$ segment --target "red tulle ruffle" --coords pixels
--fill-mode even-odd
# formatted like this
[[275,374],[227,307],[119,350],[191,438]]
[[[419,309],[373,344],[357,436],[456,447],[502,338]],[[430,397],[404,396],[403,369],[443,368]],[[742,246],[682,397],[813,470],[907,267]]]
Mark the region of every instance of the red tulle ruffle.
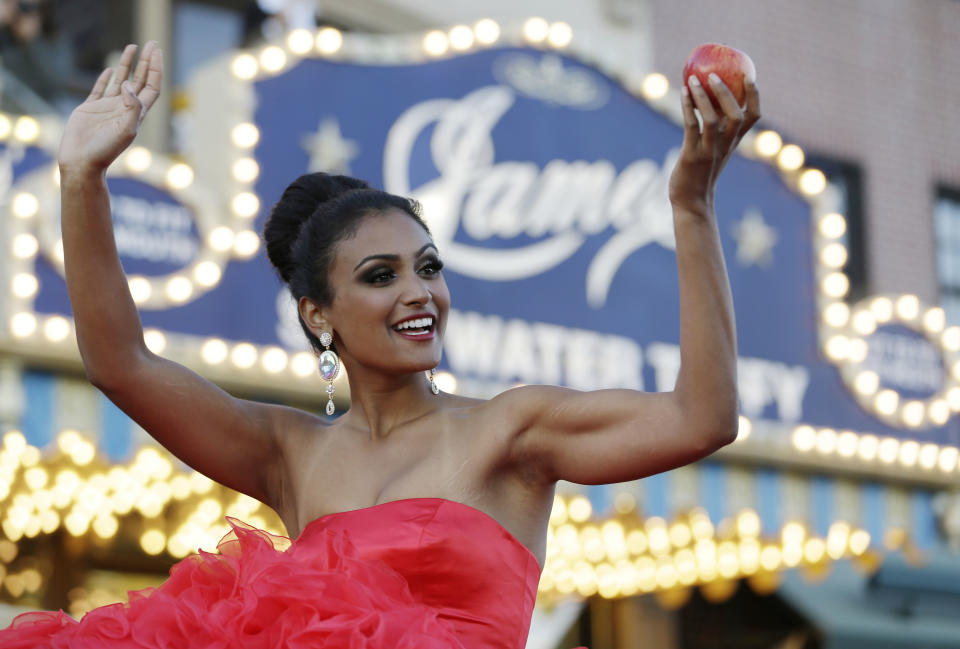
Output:
[[204,552],[190,556],[173,567],[170,578],[158,588],[130,592],[129,604],[115,604],[92,610],[78,622],[61,612],[29,613],[18,616],[8,629],[0,631],[0,647],[7,649],[345,649],[465,649],[435,610],[415,601],[404,578],[380,560],[361,559],[343,531],[324,530],[308,544],[297,544],[228,518],[233,530],[219,543],[219,554]]

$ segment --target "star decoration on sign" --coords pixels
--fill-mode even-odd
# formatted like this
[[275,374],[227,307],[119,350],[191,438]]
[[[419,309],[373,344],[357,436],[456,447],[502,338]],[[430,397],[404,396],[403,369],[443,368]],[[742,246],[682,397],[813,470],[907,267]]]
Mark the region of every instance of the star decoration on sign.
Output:
[[759,210],[752,208],[745,211],[742,220],[734,225],[733,236],[737,243],[736,258],[740,265],[745,266],[757,265],[762,266],[769,266],[773,261],[772,251],[778,239],[776,231],[765,222],[762,214]]
[[358,155],[359,148],[354,140],[345,139],[341,133],[339,125],[336,118],[328,117],[321,120],[315,133],[304,136],[301,141],[302,146],[310,156],[308,167],[309,172],[323,171],[329,173],[350,174],[350,161]]

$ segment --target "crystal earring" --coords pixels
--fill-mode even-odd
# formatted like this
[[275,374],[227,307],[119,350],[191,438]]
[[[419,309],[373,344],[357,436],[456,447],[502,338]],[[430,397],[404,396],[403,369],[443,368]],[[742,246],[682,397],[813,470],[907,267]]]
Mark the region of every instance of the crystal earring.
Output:
[[328,402],[326,405],[326,414],[332,416],[335,412],[335,406],[333,400],[333,396],[335,389],[333,382],[339,373],[340,365],[340,360],[336,353],[329,348],[333,341],[332,335],[328,332],[322,332],[319,339],[325,350],[319,354],[319,371],[322,378],[328,382],[326,389],[328,396]]
[[431,392],[435,395],[439,394],[440,390],[436,382],[436,369],[432,367],[427,373],[427,377],[430,383]]

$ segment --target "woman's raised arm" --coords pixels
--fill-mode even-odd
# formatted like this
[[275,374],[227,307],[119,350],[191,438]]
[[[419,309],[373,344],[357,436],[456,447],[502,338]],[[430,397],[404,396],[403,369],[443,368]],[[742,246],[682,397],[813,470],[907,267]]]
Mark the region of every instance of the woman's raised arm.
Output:
[[275,508],[281,505],[282,461],[275,432],[287,419],[298,416],[293,410],[236,399],[188,369],[151,353],[144,344],[142,326],[123,272],[114,239],[106,177],[107,166],[134,140],[140,122],[160,93],[164,57],[155,42],[147,42],[131,79],[127,81],[136,53],[136,46],[126,46],[115,73],[108,69],[101,74],[88,98],[72,113],[66,125],[59,152],[62,203],[61,216],[67,286],[75,320],[79,348],[89,380],[158,441],[187,464],[215,480],[247,494]]
[[[674,391],[650,394],[627,390],[584,392],[540,385],[512,390],[494,400],[504,404],[515,424],[510,456],[526,473],[549,481],[561,479],[586,484],[603,484],[637,479],[695,461],[734,439],[737,431],[736,332],[732,300],[714,208],[714,191],[719,174],[744,134],[759,120],[759,94],[752,80],[746,79],[746,108],[741,108],[731,92],[714,74],[709,81],[720,103],[720,111],[715,110],[704,88],[691,75],[689,92],[685,81],[681,99],[684,118],[684,138],[681,153],[670,180],[670,197],[673,207],[679,284],[681,365]],[[699,125],[693,105],[700,109],[703,126]]]

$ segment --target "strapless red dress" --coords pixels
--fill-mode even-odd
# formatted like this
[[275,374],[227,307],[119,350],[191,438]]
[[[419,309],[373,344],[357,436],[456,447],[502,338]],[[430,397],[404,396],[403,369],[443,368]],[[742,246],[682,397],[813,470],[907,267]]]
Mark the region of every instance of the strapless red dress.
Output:
[[219,553],[202,552],[188,557],[172,567],[170,578],[157,588],[130,592],[129,603],[109,605],[91,611],[78,622],[61,612],[26,613],[17,617],[8,629],[0,631],[2,649],[369,649],[524,649],[541,572],[535,556],[492,517],[468,505],[440,498],[412,498],[329,515],[310,522],[293,542],[228,518],[233,531],[219,543]]

